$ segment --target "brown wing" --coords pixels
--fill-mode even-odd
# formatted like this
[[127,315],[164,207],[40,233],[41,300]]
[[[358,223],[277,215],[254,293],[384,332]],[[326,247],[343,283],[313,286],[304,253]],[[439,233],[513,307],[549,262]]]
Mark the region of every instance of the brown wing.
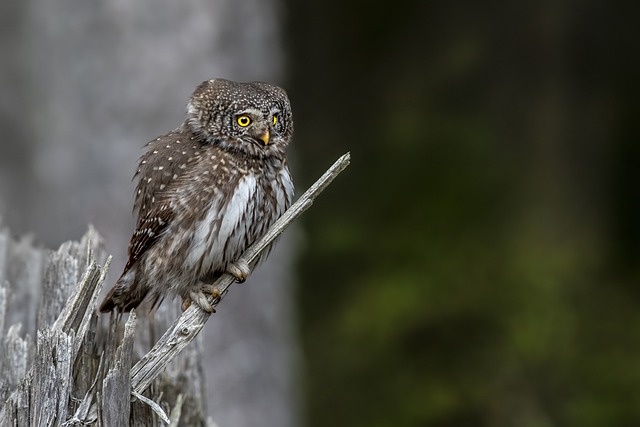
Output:
[[128,251],[129,258],[125,267],[123,275],[127,272],[144,253],[157,242],[174,218],[176,207],[171,200],[175,195],[174,189],[183,180],[190,169],[189,164],[200,158],[201,143],[183,126],[148,143],[146,152],[141,156],[139,166],[133,179],[138,178],[135,197],[134,210],[137,220],[136,229],[132,236]]
[[187,165],[200,155],[201,142],[194,138],[193,134],[183,125],[169,133],[147,143],[145,153],[140,157],[138,169],[134,175],[134,179],[138,179],[133,210],[139,223],[146,215],[148,210],[152,209],[157,201],[168,194],[167,187],[173,182],[185,174],[188,169]]
[[138,226],[132,236],[128,251],[128,260],[123,272],[123,276],[146,251],[155,244],[155,243],[162,235],[175,215],[173,211],[168,209],[160,210],[154,209],[149,211],[147,215],[138,222]]

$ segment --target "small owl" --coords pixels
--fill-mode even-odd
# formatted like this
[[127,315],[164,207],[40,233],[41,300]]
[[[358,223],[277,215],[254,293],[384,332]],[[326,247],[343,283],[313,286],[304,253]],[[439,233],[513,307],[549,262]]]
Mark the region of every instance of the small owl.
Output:
[[146,298],[153,308],[167,296],[182,296],[184,306],[193,302],[207,312],[214,311],[205,294],[215,292],[211,285],[222,273],[229,272],[239,281],[245,280],[253,266],[237,262],[245,249],[263,235],[291,204],[294,189],[286,158],[286,149],[292,137],[293,128],[291,107],[286,92],[281,88],[260,82],[238,83],[222,79],[213,79],[202,83],[194,92],[187,106],[187,118],[180,127],[148,143],[135,175],[138,179],[134,207],[137,223],[128,250],[128,261],[121,276],[100,306],[101,313],[116,310],[127,312],[136,307]]

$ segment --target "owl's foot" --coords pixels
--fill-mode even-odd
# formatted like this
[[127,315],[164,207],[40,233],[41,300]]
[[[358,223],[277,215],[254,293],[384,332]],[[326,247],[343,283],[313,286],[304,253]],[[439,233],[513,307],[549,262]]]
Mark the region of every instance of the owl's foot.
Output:
[[246,280],[249,275],[251,271],[249,266],[247,262],[241,259],[233,263],[229,264],[227,271],[230,274],[235,278],[238,283],[242,283]]
[[222,295],[217,287],[209,284],[203,284],[200,289],[194,291],[190,291],[188,297],[183,297],[182,306],[184,312],[193,303],[194,303],[205,312],[210,313],[215,313],[216,311],[212,305],[208,300],[207,295],[212,295],[218,302]]

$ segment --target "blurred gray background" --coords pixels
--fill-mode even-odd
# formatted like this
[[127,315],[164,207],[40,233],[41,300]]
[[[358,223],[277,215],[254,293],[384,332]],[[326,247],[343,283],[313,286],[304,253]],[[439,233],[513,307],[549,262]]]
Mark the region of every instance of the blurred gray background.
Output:
[[[30,232],[37,243],[53,248],[67,240],[80,239],[91,222],[106,239],[107,251],[114,256],[107,287],[115,281],[124,266],[127,245],[134,224],[131,212],[134,184],[131,179],[144,143],[178,126],[184,118],[184,107],[193,89],[202,81],[217,76],[240,81],[262,80],[281,84],[283,77],[283,57],[279,29],[283,18],[275,1],[251,0],[242,2],[191,0],[76,2],[60,0],[5,1],[0,5],[1,35],[0,100],[0,216],[15,236]],[[204,330],[204,368],[208,383],[208,413],[220,426],[297,426],[296,350],[291,333],[290,271],[292,239],[284,238],[270,260],[243,286],[233,290]]]

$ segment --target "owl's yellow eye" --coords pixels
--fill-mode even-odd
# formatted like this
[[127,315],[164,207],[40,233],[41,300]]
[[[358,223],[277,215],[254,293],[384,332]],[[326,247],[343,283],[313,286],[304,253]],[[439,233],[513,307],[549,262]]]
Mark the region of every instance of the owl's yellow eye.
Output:
[[277,117],[274,115],[272,119],[272,124],[275,125],[276,125],[277,121]]
[[237,118],[237,122],[241,127],[245,127],[249,125],[251,123],[251,119],[249,116],[245,115],[242,115]]

